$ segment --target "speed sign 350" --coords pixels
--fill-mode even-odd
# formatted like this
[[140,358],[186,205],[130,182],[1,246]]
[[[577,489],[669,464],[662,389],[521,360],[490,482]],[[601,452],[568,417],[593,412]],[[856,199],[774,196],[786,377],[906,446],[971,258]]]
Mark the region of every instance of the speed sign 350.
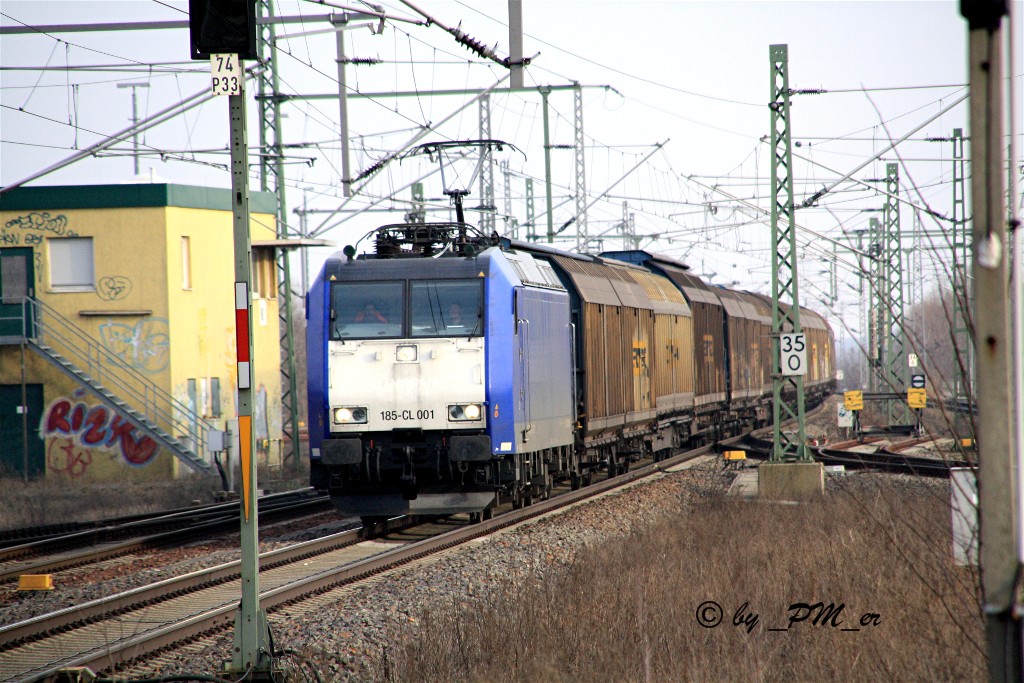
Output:
[[804,333],[782,333],[780,339],[781,371],[783,375],[806,375],[806,341]]

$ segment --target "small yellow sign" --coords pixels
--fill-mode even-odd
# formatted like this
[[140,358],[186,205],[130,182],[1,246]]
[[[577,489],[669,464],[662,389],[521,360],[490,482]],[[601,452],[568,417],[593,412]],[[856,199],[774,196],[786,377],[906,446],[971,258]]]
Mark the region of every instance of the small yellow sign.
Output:
[[922,409],[926,407],[926,390],[922,388],[909,388],[907,391],[907,396],[908,404],[911,409]]
[[52,579],[52,575],[48,574],[35,575],[28,574],[19,576],[19,582],[18,591],[34,591],[53,590],[54,587]]
[[859,390],[858,390],[844,392],[844,407],[849,411],[863,410],[863,392]]

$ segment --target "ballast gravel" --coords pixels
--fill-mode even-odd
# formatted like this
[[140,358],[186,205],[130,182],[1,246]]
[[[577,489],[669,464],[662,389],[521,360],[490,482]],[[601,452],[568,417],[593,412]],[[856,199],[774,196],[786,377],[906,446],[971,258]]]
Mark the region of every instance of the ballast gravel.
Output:
[[[458,605],[485,604],[511,585],[526,579],[549,578],[568,567],[579,554],[598,544],[615,541],[664,514],[676,514],[707,499],[721,495],[735,478],[735,470],[724,470],[719,460],[711,459],[686,469],[620,489],[562,512],[544,517],[396,569],[369,581],[336,589],[271,612],[269,617],[275,650],[288,650],[285,663],[294,668],[302,664],[306,675],[315,669],[322,680],[348,683],[381,680],[385,648],[394,647],[400,634],[416,628],[418,614]],[[126,678],[220,673],[231,658],[233,632],[229,630],[146,658],[116,673]],[[834,493],[851,487],[870,486],[874,477],[903,480],[903,476],[852,474],[829,481],[827,488]],[[933,494],[940,495],[948,483],[935,481]],[[918,488],[920,480],[907,477],[906,488]],[[173,561],[165,568],[174,571]]]
[[[373,580],[348,587],[342,587],[269,614],[275,648],[292,650],[318,671],[323,681],[355,682],[380,680],[380,661],[385,647],[394,641],[400,627],[416,626],[416,616],[425,610],[486,599],[518,579],[545,577],[569,565],[578,553],[591,546],[625,536],[632,529],[664,513],[677,512],[715,491],[725,491],[735,474],[723,470],[719,461],[712,461],[645,483],[633,485],[557,514],[528,522],[503,532],[399,568]],[[133,677],[220,672],[229,658],[233,635],[229,632],[154,657],[118,674]],[[296,667],[300,662],[295,657],[286,663]]]
[[[238,533],[219,534],[213,539],[193,542],[177,548],[141,550],[97,563],[55,572],[53,578],[55,588],[51,591],[17,591],[17,581],[0,585],[0,627],[151,584],[159,581],[238,560],[240,556]],[[334,513],[322,513],[301,519],[271,524],[261,529],[260,550],[266,552],[298,542],[330,534],[349,527]]]

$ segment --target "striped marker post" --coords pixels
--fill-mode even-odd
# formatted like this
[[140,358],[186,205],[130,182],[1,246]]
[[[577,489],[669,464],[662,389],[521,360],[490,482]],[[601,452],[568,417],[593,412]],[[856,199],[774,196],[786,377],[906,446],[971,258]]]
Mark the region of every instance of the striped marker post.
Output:
[[240,493],[241,539],[241,604],[236,616],[233,654],[230,672],[248,678],[271,671],[271,662],[268,655],[270,650],[266,616],[259,604],[258,511],[256,502],[257,471],[254,453],[252,382],[253,377],[251,323],[251,255],[248,168],[245,117],[245,99],[244,94],[230,96],[232,200],[234,255],[234,288],[237,360],[238,430],[242,488]]

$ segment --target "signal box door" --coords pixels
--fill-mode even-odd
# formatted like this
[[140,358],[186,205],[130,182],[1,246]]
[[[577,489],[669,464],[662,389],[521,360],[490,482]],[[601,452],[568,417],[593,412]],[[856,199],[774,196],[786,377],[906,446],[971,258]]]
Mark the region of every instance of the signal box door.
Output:
[[45,473],[45,444],[39,433],[43,409],[43,386],[39,384],[25,384],[25,404],[23,408],[22,384],[16,385],[0,385],[0,443],[5,445],[0,450],[0,469],[4,475],[14,475],[25,476],[27,470],[28,479],[41,476]]

